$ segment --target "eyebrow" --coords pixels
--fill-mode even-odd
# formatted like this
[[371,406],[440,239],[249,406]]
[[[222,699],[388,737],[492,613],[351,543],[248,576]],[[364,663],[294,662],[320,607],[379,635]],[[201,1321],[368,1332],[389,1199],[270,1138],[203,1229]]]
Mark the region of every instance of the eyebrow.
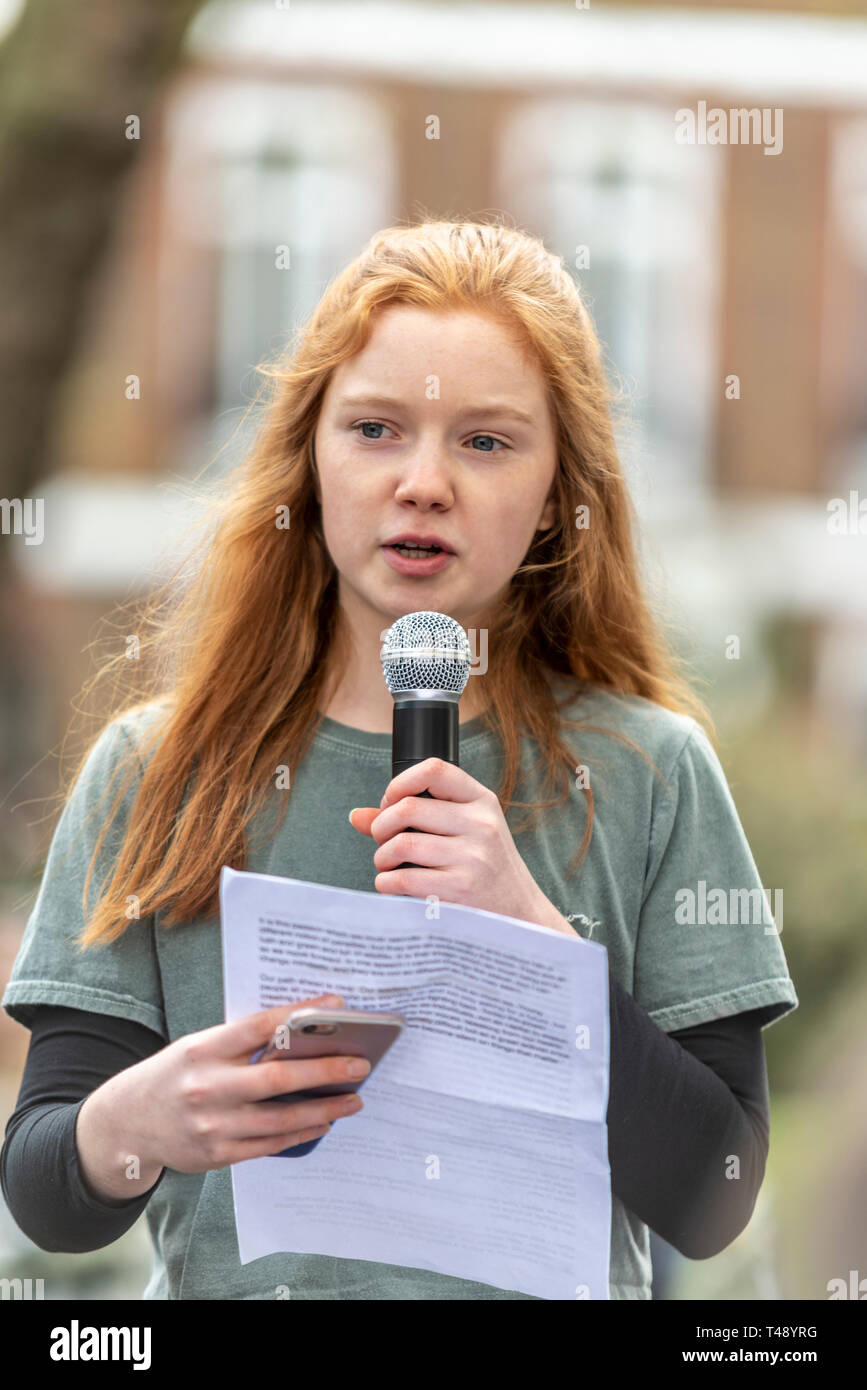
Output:
[[[489,402],[469,407],[462,413],[462,417],[488,415],[508,416],[531,426],[536,423],[531,415],[505,402]],[[358,394],[342,396],[336,403],[338,408],[350,406],[387,407],[403,408],[403,403],[398,399],[386,396]]]

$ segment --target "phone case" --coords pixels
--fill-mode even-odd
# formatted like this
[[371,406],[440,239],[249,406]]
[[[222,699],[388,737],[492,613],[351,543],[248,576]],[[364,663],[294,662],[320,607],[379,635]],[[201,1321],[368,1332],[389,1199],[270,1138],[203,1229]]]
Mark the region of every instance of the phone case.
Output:
[[[310,1006],[298,1010],[286,1020],[290,1035],[288,1048],[276,1048],[273,1040],[251,1058],[251,1064],[264,1060],[316,1057],[333,1055],[362,1056],[371,1062],[371,1072],[359,1081],[347,1081],[308,1088],[303,1091],[279,1094],[268,1098],[268,1102],[306,1099],[324,1095],[343,1094],[359,1090],[403,1029],[405,1020],[398,1014],[381,1014]],[[300,1157],[310,1153],[326,1135],[278,1152],[268,1157]]]

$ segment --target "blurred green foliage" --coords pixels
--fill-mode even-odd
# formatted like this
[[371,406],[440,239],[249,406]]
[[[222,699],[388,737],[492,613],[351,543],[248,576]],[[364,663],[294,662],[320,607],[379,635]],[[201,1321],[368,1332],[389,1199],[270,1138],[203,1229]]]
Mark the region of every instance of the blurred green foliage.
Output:
[[867,765],[842,734],[823,722],[812,701],[812,625],[782,621],[768,627],[762,649],[770,655],[777,677],[778,695],[762,718],[735,740],[725,736],[725,711],[713,702],[719,718],[720,754],[739,814],[767,891],[783,890],[783,921],[781,939],[799,1000],[799,1009],[764,1032],[769,1068],[777,1085],[797,1089],[822,1049],[822,1038],[835,1035],[841,1022],[867,1002],[867,937],[863,925],[867,885]]

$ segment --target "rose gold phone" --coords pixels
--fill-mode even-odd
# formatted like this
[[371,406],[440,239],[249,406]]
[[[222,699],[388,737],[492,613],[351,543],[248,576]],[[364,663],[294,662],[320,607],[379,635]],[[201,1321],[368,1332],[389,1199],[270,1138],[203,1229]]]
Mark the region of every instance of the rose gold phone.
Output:
[[[375,1013],[310,1005],[293,1012],[267,1045],[251,1058],[251,1063],[278,1060],[295,1060],[337,1055],[364,1057],[371,1063],[371,1073],[360,1081],[347,1080],[268,1097],[269,1101],[294,1101],[357,1091],[370,1076],[378,1063],[402,1032],[405,1022],[401,1015],[393,1013]],[[289,1148],[270,1157],[303,1156],[313,1150],[323,1136]]]

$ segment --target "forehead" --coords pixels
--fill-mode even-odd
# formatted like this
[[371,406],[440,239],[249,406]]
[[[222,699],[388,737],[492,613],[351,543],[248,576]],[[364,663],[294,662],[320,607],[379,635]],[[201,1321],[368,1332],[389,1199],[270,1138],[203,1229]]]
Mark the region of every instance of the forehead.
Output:
[[432,310],[418,306],[398,304],[377,310],[367,345],[335,370],[329,385],[329,394],[404,388],[415,393],[433,375],[454,394],[458,388],[488,386],[492,390],[514,392],[531,402],[543,393],[545,384],[541,368],[513,325],[493,315],[470,309]]

